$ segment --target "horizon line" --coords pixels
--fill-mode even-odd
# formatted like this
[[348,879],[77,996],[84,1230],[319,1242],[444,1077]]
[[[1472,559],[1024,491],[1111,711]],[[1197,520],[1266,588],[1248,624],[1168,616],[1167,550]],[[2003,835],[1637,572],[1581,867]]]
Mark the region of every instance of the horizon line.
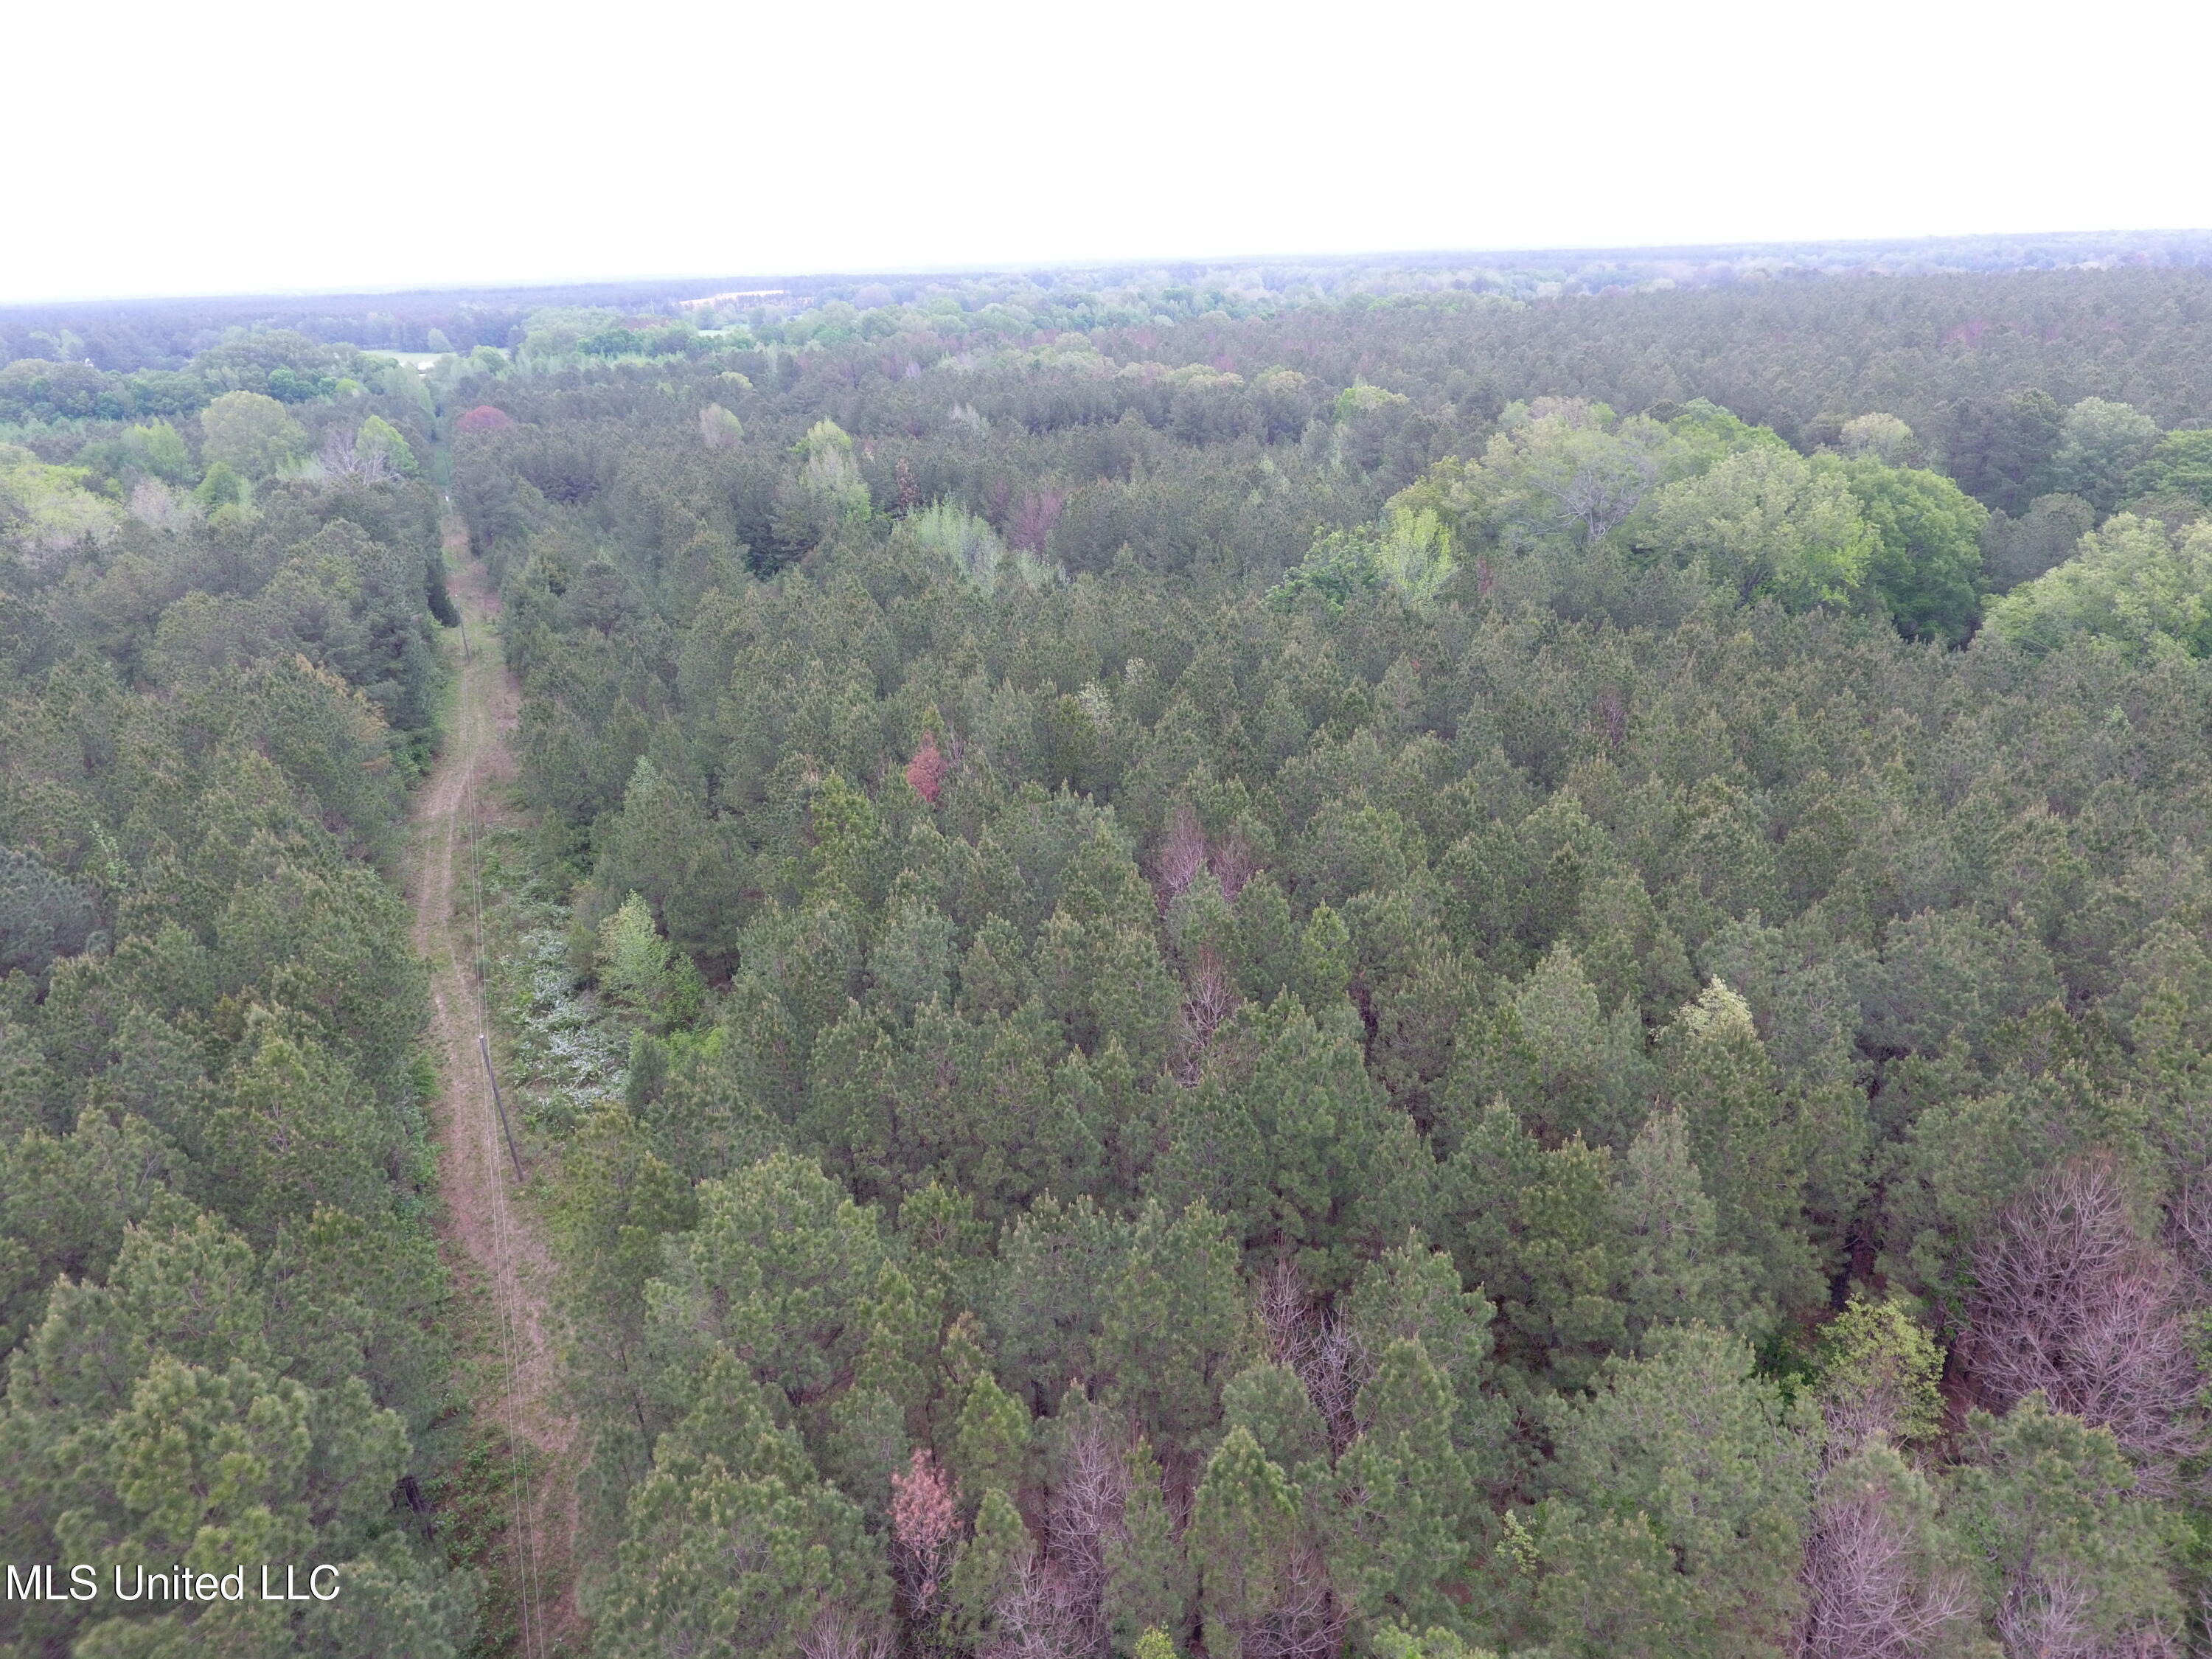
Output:
[[1897,235],[1740,239],[1655,244],[1597,242],[1481,247],[1382,248],[1332,252],[1232,252],[822,267],[759,270],[749,272],[702,270],[440,281],[428,279],[372,284],[76,294],[0,301],[0,312],[82,307],[176,304],[191,302],[402,298],[422,295],[556,292],[560,290],[772,281],[822,283],[926,277],[984,277],[1036,272],[1115,271],[1165,267],[1374,262],[1433,262],[1455,259],[1527,260],[1572,255],[1686,258],[1765,251],[1905,248],[1936,243],[1990,243],[2051,239],[2080,241],[2104,239],[2212,238],[2212,226],[2072,230],[2045,229]]

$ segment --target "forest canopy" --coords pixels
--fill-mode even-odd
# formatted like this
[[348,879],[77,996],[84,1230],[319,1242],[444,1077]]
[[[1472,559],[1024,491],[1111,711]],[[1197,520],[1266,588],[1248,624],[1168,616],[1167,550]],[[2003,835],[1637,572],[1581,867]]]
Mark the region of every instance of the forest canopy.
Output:
[[[1257,1659],[2176,1654],[2203,1645],[2212,1272],[2212,285],[2183,265],[1621,279],[1194,284],[1020,277],[532,306],[441,337],[420,368],[295,331],[254,330],[125,368],[27,357],[0,380],[0,1127],[1,1556],[46,1560],[97,1539],[173,1553],[271,1528],[363,1569],[375,1596],[239,1634],[250,1652],[510,1651],[504,1587],[413,1524],[403,1481],[450,1491],[455,1356],[428,1197],[422,980],[394,892],[406,793],[436,752],[452,654],[441,514],[497,607],[497,647],[520,686],[514,829],[491,842],[492,988],[577,1413],[576,1643],[604,1654]],[[211,1626],[3,1607],[17,1652],[154,1652]],[[224,1487],[152,1449],[176,1423],[256,1461]]]

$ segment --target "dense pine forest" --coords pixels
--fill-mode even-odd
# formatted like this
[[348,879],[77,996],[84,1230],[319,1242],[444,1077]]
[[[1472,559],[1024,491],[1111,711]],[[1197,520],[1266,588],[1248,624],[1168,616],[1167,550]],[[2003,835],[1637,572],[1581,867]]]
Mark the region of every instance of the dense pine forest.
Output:
[[[2212,281],[2201,268],[1828,271],[1619,264],[1601,271],[942,279],[296,314],[1,319],[0,496],[0,1560],[342,1563],[346,1590],[325,1604],[0,1602],[0,1655],[760,1655],[770,1659],[1504,1659],[2181,1656],[2212,1638]],[[521,1562],[478,1306],[440,1183],[441,1062],[405,902],[409,799],[450,734],[461,646],[448,576],[520,690],[513,779],[479,837],[486,981],[574,1441],[527,1476],[574,1497],[550,1583]]]

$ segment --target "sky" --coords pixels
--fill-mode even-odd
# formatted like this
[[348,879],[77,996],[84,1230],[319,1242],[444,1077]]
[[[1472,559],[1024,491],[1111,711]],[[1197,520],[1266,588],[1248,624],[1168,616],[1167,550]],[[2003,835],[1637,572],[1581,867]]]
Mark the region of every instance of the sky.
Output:
[[2164,3],[1700,3],[1242,5],[971,3],[592,6],[380,0],[364,7],[123,0],[96,9],[18,0],[7,21],[12,150],[0,300],[361,289],[673,276],[763,276],[1377,252],[1654,246],[1999,232],[2212,228],[2195,77],[2212,42],[2212,6]]

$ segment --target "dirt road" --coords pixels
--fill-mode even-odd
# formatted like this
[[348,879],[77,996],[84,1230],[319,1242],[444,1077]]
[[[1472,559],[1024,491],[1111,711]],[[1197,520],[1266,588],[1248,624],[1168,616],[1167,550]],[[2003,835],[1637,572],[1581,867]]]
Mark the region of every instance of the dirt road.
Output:
[[561,1395],[558,1358],[547,1300],[552,1263],[514,1194],[514,1176],[477,1042],[486,1024],[476,975],[478,908],[471,854],[471,828],[498,818],[514,764],[507,740],[517,724],[520,691],[501,663],[487,622],[498,603],[484,585],[481,566],[458,556],[451,587],[471,647],[442,753],[416,801],[409,889],[415,909],[414,945],[431,969],[434,1049],[440,1061],[440,1182],[447,1258],[464,1284],[484,1297],[492,1352],[479,1356],[479,1407],[537,1455],[516,1485],[506,1575],[517,1594],[518,1651],[534,1659],[574,1645],[573,1559],[578,1514],[571,1448],[577,1431]]

